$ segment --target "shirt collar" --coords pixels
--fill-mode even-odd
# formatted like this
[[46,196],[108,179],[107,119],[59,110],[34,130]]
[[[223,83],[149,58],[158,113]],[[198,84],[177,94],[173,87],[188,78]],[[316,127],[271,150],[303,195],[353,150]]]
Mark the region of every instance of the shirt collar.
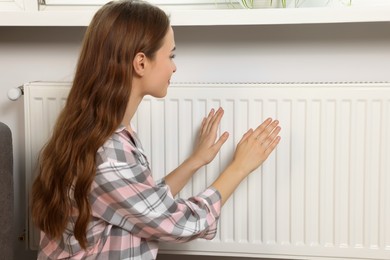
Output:
[[[125,131],[129,133],[129,132],[126,128],[126,126],[121,123],[115,131],[115,133],[119,133],[125,130]],[[134,125],[130,123],[131,129],[134,130],[132,131],[136,133]]]
[[120,133],[124,131],[129,132],[125,129],[127,128],[122,124],[121,123],[115,131],[115,133]]

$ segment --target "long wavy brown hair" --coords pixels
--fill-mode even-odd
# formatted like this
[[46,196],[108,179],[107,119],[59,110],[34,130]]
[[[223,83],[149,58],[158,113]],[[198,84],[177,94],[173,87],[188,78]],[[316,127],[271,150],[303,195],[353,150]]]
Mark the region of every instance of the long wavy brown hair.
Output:
[[95,14],[86,32],[73,83],[65,106],[58,118],[51,137],[41,152],[39,162],[39,171],[32,187],[32,197],[31,206],[32,218],[36,226],[53,239],[60,239],[66,227],[72,210],[70,194],[70,188],[74,184],[74,198],[79,214],[74,229],[74,234],[81,247],[86,249],[87,245],[86,232],[91,215],[91,209],[88,197],[92,183],[96,173],[95,159],[97,151],[112,134],[122,122],[131,92],[133,69],[132,63],[136,53],[143,52],[149,59],[153,59],[156,52],[163,44],[163,40],[169,28],[169,18],[162,10],[145,2],[129,1],[114,1],[106,4]]

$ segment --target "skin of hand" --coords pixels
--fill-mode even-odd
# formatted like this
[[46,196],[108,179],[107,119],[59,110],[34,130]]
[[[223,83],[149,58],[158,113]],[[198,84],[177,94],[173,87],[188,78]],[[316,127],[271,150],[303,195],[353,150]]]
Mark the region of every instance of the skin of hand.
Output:
[[280,141],[280,136],[278,135],[281,130],[280,126],[278,126],[279,122],[270,118],[268,118],[254,130],[250,129],[245,133],[238,144],[232,161],[214,182],[212,186],[220,192],[222,198],[220,203],[223,205],[242,181],[245,178],[265,161]]
[[224,113],[223,109],[219,108],[217,111],[211,110],[207,117],[203,119],[199,133],[198,139],[193,152],[191,156],[193,160],[198,162],[200,166],[199,168],[211,162],[215,157],[220,150],[222,146],[228,138],[229,134],[225,131],[216,142],[217,134],[219,124]]
[[281,129],[278,125],[280,121],[269,119],[266,120],[254,130],[250,129],[246,132],[238,144],[234,155],[232,163],[240,165],[241,170],[247,174],[251,173],[251,172],[257,168],[267,159],[270,154],[276,147],[280,140],[280,136],[278,136]]
[[172,195],[175,196],[187,183],[192,176],[199,168],[212,161],[228,138],[228,133],[226,132],[221,135],[217,141],[217,133],[220,122],[224,112],[222,108],[220,108],[215,112],[213,108],[208,115],[208,116],[203,119],[199,133],[198,139],[193,152],[190,157],[165,177],[165,182],[170,188]]

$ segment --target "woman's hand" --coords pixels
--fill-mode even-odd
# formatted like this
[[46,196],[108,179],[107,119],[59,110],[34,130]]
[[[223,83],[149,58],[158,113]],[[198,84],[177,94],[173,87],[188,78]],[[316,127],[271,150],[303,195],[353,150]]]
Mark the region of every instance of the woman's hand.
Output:
[[209,163],[213,160],[221,148],[228,138],[228,133],[224,132],[217,141],[217,133],[220,122],[224,112],[222,108],[219,108],[216,112],[212,108],[208,116],[203,119],[196,144],[191,158],[197,162],[200,167]]
[[270,117],[266,120],[254,130],[250,129],[244,135],[238,144],[235,152],[232,164],[235,164],[238,169],[243,172],[243,174],[247,175],[257,168],[267,159],[270,154],[276,147],[280,140],[280,136],[278,136],[281,129],[277,120],[273,120]]
[[276,120],[273,120],[269,118],[254,130],[251,129],[247,132],[244,135],[238,144],[232,161],[216,180],[214,182],[212,186],[220,192],[222,206],[224,204],[238,186],[242,180],[246,178],[249,174],[264,162],[280,141],[280,136],[278,136],[281,129],[278,125],[280,123]]
[[207,117],[204,118],[201,127],[196,145],[192,155],[174,170],[165,177],[165,182],[170,188],[172,195],[175,196],[184,187],[195,172],[201,167],[213,160],[223,144],[227,140],[228,136],[227,132],[221,135],[217,141],[217,133],[220,122],[223,115],[223,109],[219,108],[216,112],[212,109]]

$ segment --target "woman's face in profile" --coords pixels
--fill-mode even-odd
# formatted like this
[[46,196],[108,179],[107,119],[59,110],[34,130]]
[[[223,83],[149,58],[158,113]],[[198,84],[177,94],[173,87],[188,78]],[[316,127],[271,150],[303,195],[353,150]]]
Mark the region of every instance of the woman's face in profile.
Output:
[[149,65],[146,69],[144,77],[145,82],[144,87],[145,95],[150,95],[154,97],[161,98],[165,96],[169,85],[172,74],[176,71],[176,66],[173,60],[175,56],[174,52],[176,48],[175,46],[174,33],[171,26],[164,38],[162,47],[157,51],[153,60],[148,60],[148,65]]

